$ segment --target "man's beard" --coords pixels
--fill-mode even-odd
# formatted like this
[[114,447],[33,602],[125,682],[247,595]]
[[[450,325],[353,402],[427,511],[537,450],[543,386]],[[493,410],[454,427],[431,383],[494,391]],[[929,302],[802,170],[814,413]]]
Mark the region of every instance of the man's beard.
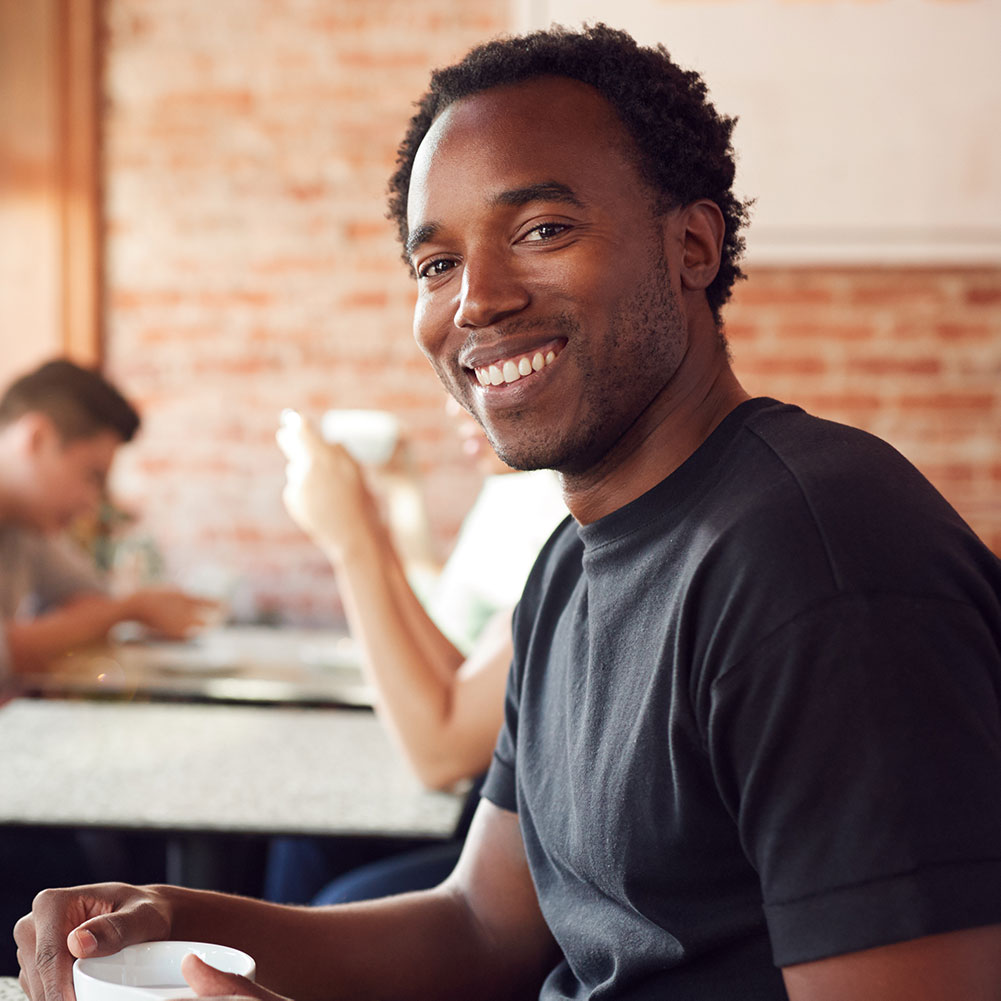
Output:
[[633,357],[635,365],[619,367],[601,364],[602,360],[583,350],[585,336],[576,320],[562,313],[551,326],[568,341],[562,352],[571,352],[581,374],[584,403],[581,420],[556,437],[554,428],[531,427],[531,410],[505,412],[505,424],[524,421],[519,434],[503,439],[471,408],[498,457],[513,469],[526,470],[546,468],[576,476],[594,467],[610,451],[668,382],[683,357],[686,340],[683,318],[672,291],[667,260],[661,252],[648,277],[631,298],[617,308],[610,325],[610,335],[602,349],[606,359],[637,355],[636,344],[642,345],[642,356]]

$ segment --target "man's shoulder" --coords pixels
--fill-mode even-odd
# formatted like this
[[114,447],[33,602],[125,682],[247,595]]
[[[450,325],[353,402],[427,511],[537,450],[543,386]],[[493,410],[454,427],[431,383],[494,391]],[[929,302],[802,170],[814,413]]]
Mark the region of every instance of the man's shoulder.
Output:
[[735,464],[728,469],[717,502],[730,513],[728,541],[754,546],[751,555],[739,549],[737,563],[753,565],[763,582],[770,570],[782,578],[800,576],[803,569],[811,567],[821,575],[825,566],[836,589],[891,590],[920,586],[930,593],[952,590],[961,579],[965,590],[974,576],[990,581],[991,588],[998,588],[998,561],[931,482],[891,444],[866,431],[806,414],[797,408],[778,405],[758,410],[744,425],[751,438]]
[[801,501],[819,521],[862,518],[868,521],[880,517],[960,520],[936,488],[894,445],[863,429],[808,414],[799,408],[772,402],[750,414],[743,427],[745,447],[739,450],[730,471],[748,487],[758,486],[765,493],[765,500],[788,504]]
[[797,406],[763,398],[748,414],[742,428],[770,449],[780,461],[802,465],[817,465],[844,469],[845,464],[874,459],[910,465],[908,461],[892,444],[870,432],[861,428],[811,414]]

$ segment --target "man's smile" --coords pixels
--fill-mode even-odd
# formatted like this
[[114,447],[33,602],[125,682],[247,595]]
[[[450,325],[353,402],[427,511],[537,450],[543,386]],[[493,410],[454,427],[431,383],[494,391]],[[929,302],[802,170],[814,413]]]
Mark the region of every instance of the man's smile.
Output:
[[561,351],[564,342],[560,341],[542,349],[526,353],[517,353],[504,357],[498,358],[492,362],[480,364],[473,367],[474,374],[481,386],[496,386],[513,383],[550,365]]

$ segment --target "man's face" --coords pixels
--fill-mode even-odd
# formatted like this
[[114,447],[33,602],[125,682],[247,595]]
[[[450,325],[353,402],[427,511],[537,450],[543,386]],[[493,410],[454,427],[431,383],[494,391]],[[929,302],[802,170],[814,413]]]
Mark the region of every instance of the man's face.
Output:
[[654,200],[629,155],[631,141],[608,102],[589,86],[555,76],[493,90],[456,102],[439,116],[421,145],[413,170],[408,207],[411,259],[419,279],[414,335],[447,389],[480,422],[500,458],[515,468],[552,468],[575,474],[594,467],[628,432],[642,439],[650,405],[677,370],[688,340],[679,305],[674,244],[665,238],[666,222],[655,215]]
[[39,531],[52,532],[64,529],[77,518],[94,512],[100,503],[115,452],[122,442],[120,437],[112,431],[103,431],[89,437],[65,441],[50,422],[34,440],[30,456],[31,472],[26,481],[24,519]]

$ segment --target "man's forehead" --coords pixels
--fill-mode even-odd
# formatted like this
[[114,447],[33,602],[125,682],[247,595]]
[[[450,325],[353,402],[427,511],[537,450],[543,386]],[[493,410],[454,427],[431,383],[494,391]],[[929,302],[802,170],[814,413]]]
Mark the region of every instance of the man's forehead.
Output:
[[567,152],[599,145],[621,150],[625,130],[612,107],[593,87],[569,78],[548,76],[494,88],[454,101],[435,120],[416,153],[409,192],[408,215],[412,228],[421,224],[431,183],[444,174],[446,184],[454,185],[464,180],[464,167],[473,160],[487,160],[495,166],[498,177],[496,190],[480,192],[485,200],[517,202],[525,188],[535,188],[539,198],[573,190],[573,184],[550,169],[554,162],[575,163],[575,157]]
[[516,139],[520,133],[541,131],[560,125],[572,125],[572,133],[579,133],[584,129],[623,128],[612,105],[593,87],[573,78],[558,76],[539,76],[515,83],[502,85],[469,95],[452,102],[435,118],[418,151],[418,158],[430,163],[440,152],[443,139],[455,137],[457,142],[502,144]]

